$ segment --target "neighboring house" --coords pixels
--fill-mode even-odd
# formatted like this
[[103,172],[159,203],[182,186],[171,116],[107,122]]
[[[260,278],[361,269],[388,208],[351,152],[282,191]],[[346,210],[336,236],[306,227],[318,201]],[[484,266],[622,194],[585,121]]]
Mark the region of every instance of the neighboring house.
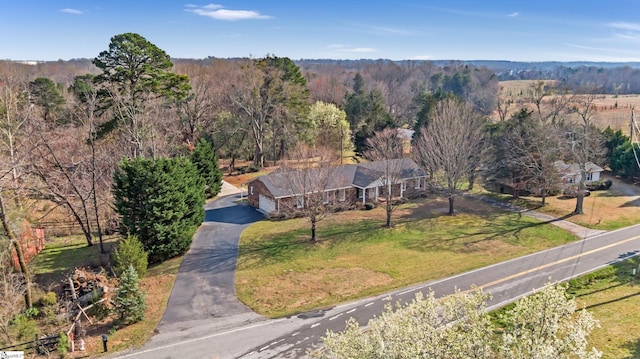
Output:
[[[568,164],[563,161],[556,161],[554,164],[563,181],[564,185],[569,185],[579,183],[581,179],[581,172],[579,164],[574,163]],[[587,162],[586,165],[585,178],[585,182],[592,182],[599,181],[601,177],[601,173],[605,170],[592,162]]]
[[403,143],[403,152],[409,154],[407,153],[411,153],[413,137],[415,133],[415,131],[414,130],[402,128],[398,128],[397,130],[398,136],[402,139]]
[[[377,202],[385,197],[386,192],[391,188],[393,197],[407,197],[418,192],[424,191],[426,174],[414,161],[408,158],[390,160],[391,168],[397,169],[391,181],[391,187],[385,178],[386,161],[378,161],[356,164],[338,166],[332,174],[322,194],[323,203],[329,206],[343,205],[347,206],[360,203],[363,205],[367,202]],[[285,173],[277,170],[270,174],[258,177],[246,183],[248,204],[267,214],[290,211],[302,205],[301,200],[303,193],[294,193],[290,186],[286,185]]]

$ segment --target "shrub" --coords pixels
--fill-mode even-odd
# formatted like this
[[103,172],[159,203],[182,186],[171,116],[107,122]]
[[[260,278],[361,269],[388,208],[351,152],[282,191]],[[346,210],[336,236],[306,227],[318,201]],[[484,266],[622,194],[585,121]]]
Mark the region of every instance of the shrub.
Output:
[[367,210],[371,210],[375,208],[375,204],[374,204],[370,202],[366,202],[364,206],[364,209]]
[[115,311],[119,314],[121,323],[127,325],[135,323],[143,319],[144,317],[146,306],[144,295],[139,288],[139,278],[137,273],[131,264],[124,272],[120,280],[119,287],[116,294],[115,301]]
[[143,246],[136,236],[130,235],[120,241],[113,255],[114,270],[119,277],[125,271],[131,264],[141,278],[146,274],[148,263],[148,255]]
[[52,306],[56,304],[57,304],[57,296],[55,292],[46,292],[40,299],[40,304],[45,307]]
[[61,359],[65,357],[70,347],[70,343],[69,339],[65,333],[64,332],[60,332],[57,347],[57,351],[60,355]]
[[586,188],[591,191],[602,190],[607,190],[611,187],[612,183],[612,181],[608,179],[604,180],[602,180],[588,183],[586,184]]

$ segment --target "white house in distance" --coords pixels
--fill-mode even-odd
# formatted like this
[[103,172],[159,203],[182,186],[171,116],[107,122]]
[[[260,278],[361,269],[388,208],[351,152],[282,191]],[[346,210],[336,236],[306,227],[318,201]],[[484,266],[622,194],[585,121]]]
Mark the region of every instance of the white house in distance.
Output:
[[[581,173],[579,164],[571,163],[573,164],[568,164],[563,161],[556,161],[554,165],[560,175],[562,179],[565,184],[570,184],[579,183],[581,178]],[[605,170],[597,165],[591,162],[586,162],[585,182],[593,182],[601,180],[601,173]]]

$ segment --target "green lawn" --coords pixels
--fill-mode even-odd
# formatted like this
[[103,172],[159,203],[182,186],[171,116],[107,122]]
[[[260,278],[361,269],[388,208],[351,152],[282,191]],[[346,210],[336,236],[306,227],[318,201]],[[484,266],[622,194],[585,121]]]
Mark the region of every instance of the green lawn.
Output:
[[[93,246],[89,247],[83,236],[69,236],[67,237],[57,237],[47,240],[45,249],[34,258],[35,269],[34,273],[41,278],[45,282],[58,279],[63,274],[71,271],[77,267],[93,267],[97,268],[106,266],[109,256],[100,254],[100,246],[98,240],[96,239]],[[105,236],[103,241],[106,252],[110,252],[111,248],[117,241],[118,236]]]
[[640,280],[632,275],[632,270],[637,267],[640,262],[640,258],[634,258],[615,265],[607,267],[591,274],[570,281],[569,292],[576,295],[577,302],[591,312],[600,322],[600,328],[595,329],[590,336],[590,343],[603,352],[603,358],[640,358],[640,314],[637,310],[640,306]]
[[308,223],[304,218],[279,222],[262,221],[251,226],[242,233],[236,278],[237,295],[242,301],[259,313],[273,318],[383,292],[411,284],[444,277],[566,243],[575,239],[572,235],[554,226],[540,223],[530,218],[511,213],[500,212],[477,201],[458,199],[457,204],[460,213],[452,217],[442,214],[442,208],[446,203],[432,199],[425,199],[404,206],[395,216],[396,227],[390,229],[382,227],[384,214],[383,210],[345,212],[337,214],[320,223],[318,230],[319,243],[309,243]]

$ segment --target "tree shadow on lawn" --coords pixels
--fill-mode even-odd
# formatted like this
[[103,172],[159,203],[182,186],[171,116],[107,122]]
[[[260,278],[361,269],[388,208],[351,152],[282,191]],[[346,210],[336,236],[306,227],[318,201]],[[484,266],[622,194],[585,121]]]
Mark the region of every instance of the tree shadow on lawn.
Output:
[[[497,213],[486,217],[487,223],[479,229],[477,228],[461,227],[457,232],[453,232],[451,228],[448,229],[453,235],[445,239],[431,240],[409,240],[403,241],[403,245],[408,249],[426,252],[436,250],[451,250],[455,242],[464,238],[477,237],[476,239],[466,241],[460,244],[456,251],[473,253],[479,250],[474,244],[497,239],[503,239],[507,243],[517,244],[521,242],[521,231],[528,229],[543,226],[559,220],[564,220],[573,216],[573,214],[569,214],[559,218],[555,218],[549,221],[533,222],[525,222],[521,221],[522,214],[512,214],[505,220],[505,213]],[[449,216],[447,213],[433,218]],[[429,232],[425,232],[425,238],[429,238]],[[509,236],[514,240],[508,240]]]
[[627,349],[631,354],[630,356],[624,358],[630,358],[628,359],[635,358],[640,358],[640,339],[636,339],[638,340],[632,340],[627,342],[623,344],[623,348]]
[[258,241],[248,244],[241,245],[237,253],[237,263],[244,264],[250,263],[247,268],[259,268],[269,264],[283,262],[293,259],[302,251],[308,251],[313,250],[318,243],[310,241],[309,236],[301,236],[275,237],[271,239]]
[[[248,268],[258,268],[271,263],[279,263],[295,259],[305,254],[327,248],[335,244],[347,241],[353,243],[372,242],[376,240],[359,234],[377,230],[387,230],[383,227],[384,222],[369,220],[363,220],[358,222],[324,227],[319,226],[316,241],[310,241],[310,227],[296,230],[285,235],[280,235],[267,239],[242,244],[237,252],[238,263],[249,264]],[[227,254],[223,252],[216,254],[229,257],[236,255],[228,250]]]
[[[607,291],[619,287],[626,286],[637,287],[637,282],[632,275],[632,270],[636,268],[640,262],[640,257],[628,257],[637,255],[637,251],[635,252],[622,253],[618,256],[622,259],[629,258],[624,261],[612,264],[610,267],[606,267],[595,272],[573,279],[569,283],[569,287],[566,293],[574,295],[578,298],[585,297],[598,293]],[[622,296],[614,299],[592,304],[585,308],[589,309],[613,303],[640,295],[640,292]],[[582,290],[596,284],[599,280],[609,282],[612,284],[597,289],[586,291]]]

